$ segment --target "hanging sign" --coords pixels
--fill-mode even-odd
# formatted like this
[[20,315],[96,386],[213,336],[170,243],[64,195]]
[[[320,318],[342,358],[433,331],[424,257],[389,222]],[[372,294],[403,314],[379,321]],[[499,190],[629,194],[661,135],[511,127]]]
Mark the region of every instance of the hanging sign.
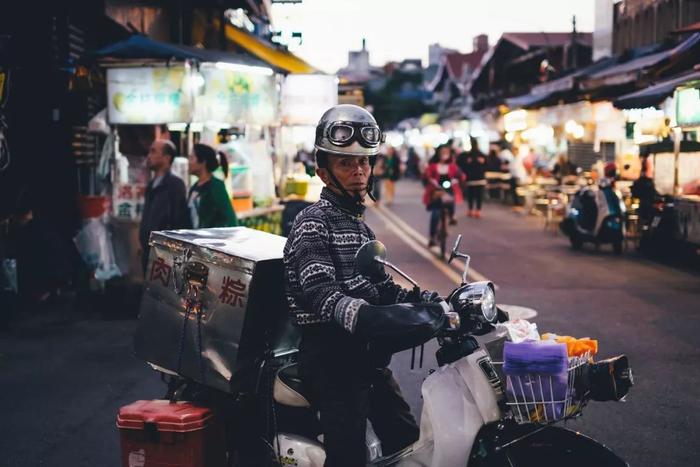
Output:
[[338,87],[336,75],[308,74],[291,74],[286,77],[282,87],[281,98],[281,122],[286,125],[310,125],[315,126],[324,112],[338,103]]
[[700,126],[700,89],[696,88],[685,88],[676,90],[676,118],[678,126]]
[[204,87],[203,92],[195,98],[195,106],[194,119],[198,122],[216,122],[229,125],[240,124],[251,124],[264,126],[275,124],[277,117],[277,93],[275,80],[272,70],[268,68],[223,63],[214,65],[201,67],[200,72],[203,77]]
[[175,67],[113,68],[107,70],[108,116],[109,124],[153,124],[191,122],[192,104],[189,73],[183,65]]

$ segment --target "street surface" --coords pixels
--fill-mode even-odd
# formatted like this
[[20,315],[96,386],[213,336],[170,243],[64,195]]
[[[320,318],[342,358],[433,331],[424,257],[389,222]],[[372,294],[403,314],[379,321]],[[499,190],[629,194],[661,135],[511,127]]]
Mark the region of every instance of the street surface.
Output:
[[[617,258],[608,249],[573,252],[564,237],[543,230],[542,219],[524,216],[496,202],[486,204],[483,219],[466,219],[464,206],[458,208],[458,225],[451,228],[452,235],[463,233],[462,249],[473,255],[471,280],[487,278],[498,284],[497,302],[536,309],[539,331],[599,339],[599,359],[625,352],[634,366],[636,386],[631,390],[626,403],[590,403],[582,418],[567,425],[604,443],[634,466],[700,466],[700,425],[693,417],[699,412],[700,360],[700,275],[651,262],[630,251]],[[132,341],[136,322],[128,315],[107,320],[100,309],[86,316],[59,310],[17,325],[8,333],[0,334],[0,414],[0,467],[59,466],[118,466],[120,454],[115,419],[117,408],[135,400],[161,397],[164,388],[157,375],[132,355]],[[420,203],[421,184],[405,180],[398,184],[394,206],[368,209],[367,221],[388,248],[388,258],[425,287],[447,295],[461,276],[461,267],[446,266],[425,249],[429,215]],[[391,364],[417,417],[420,412],[420,382],[435,365],[434,342],[426,345],[424,367],[409,370],[410,351],[396,356]]]

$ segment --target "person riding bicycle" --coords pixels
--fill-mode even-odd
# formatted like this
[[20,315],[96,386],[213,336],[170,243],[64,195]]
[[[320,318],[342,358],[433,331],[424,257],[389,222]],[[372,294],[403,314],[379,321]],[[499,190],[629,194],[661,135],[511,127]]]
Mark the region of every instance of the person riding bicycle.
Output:
[[284,260],[288,304],[292,318],[301,331],[299,366],[302,381],[312,393],[312,402],[319,411],[326,455],[325,466],[366,466],[366,423],[369,418],[386,454],[401,450],[417,440],[419,429],[388,366],[390,356],[372,350],[362,336],[362,328],[377,310],[371,305],[390,305],[403,302],[432,301],[439,299],[437,292],[422,292],[420,296],[397,285],[384,270],[366,278],[357,271],[354,258],[360,246],[376,237],[363,220],[365,196],[371,196],[374,161],[384,136],[372,115],[363,108],[352,105],[338,105],[325,112],[316,128],[315,149],[317,173],[325,184],[319,201],[300,212],[294,222],[284,250]]
[[443,207],[447,209],[450,217],[449,224],[455,226],[455,196],[460,196],[459,185],[464,179],[464,175],[454,161],[451,147],[447,145],[439,145],[436,150],[435,154],[430,160],[423,175],[425,187],[423,198],[423,202],[427,210],[431,212],[429,234],[430,232],[429,248],[437,244],[437,229]]

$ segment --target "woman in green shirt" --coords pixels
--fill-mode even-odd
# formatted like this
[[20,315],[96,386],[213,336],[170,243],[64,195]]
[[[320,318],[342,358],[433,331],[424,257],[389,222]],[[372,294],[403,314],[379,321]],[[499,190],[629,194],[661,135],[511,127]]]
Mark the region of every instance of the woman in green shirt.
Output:
[[189,173],[198,177],[197,183],[190,188],[188,199],[188,205],[194,228],[227,227],[237,226],[237,219],[227,191],[223,181],[213,176],[213,173],[220,165],[225,177],[228,172],[228,163],[225,155],[204,144],[195,144],[192,151],[189,155]]

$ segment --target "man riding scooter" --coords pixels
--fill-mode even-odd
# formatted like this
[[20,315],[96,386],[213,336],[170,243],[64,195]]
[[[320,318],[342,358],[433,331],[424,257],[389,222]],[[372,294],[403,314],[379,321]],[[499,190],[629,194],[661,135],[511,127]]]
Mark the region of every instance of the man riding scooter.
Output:
[[366,463],[366,425],[368,417],[381,441],[384,453],[401,450],[417,440],[419,429],[387,365],[390,357],[386,352],[370,350],[362,336],[363,322],[373,319],[373,305],[388,305],[403,302],[438,299],[437,293],[424,291],[420,297],[398,286],[385,271],[377,272],[374,277],[362,276],[356,269],[354,259],[359,247],[376,237],[363,219],[365,197],[371,194],[374,163],[384,136],[372,115],[364,109],[353,105],[338,105],[327,111],[321,118],[316,129],[315,150],[317,173],[325,184],[320,201],[302,211],[297,217],[288,237],[284,252],[287,298],[292,319],[301,330],[299,365],[301,377],[312,395],[312,403],[319,411],[326,456],[325,466],[360,466]]

